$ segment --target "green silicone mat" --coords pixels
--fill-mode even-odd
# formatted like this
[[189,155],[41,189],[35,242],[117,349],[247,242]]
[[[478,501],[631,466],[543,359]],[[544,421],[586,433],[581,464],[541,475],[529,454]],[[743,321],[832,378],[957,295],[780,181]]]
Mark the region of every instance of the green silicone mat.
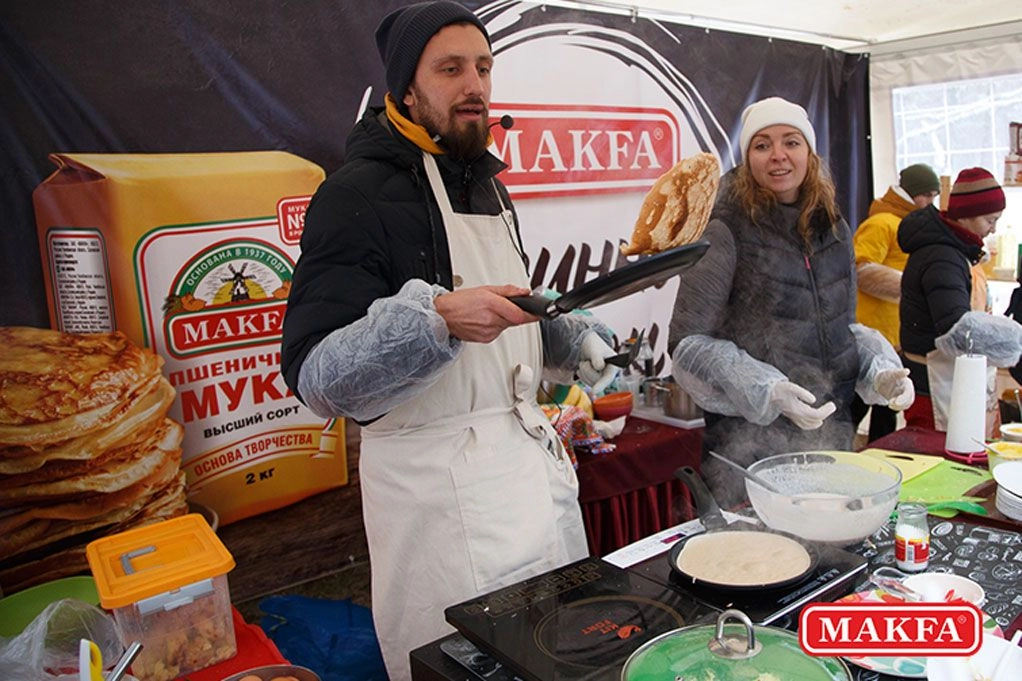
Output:
[[917,501],[923,503],[931,503],[954,500],[983,501],[984,497],[975,497],[965,496],[965,493],[974,487],[993,478],[986,469],[946,460],[942,460],[939,464],[903,483],[899,495],[901,501]]

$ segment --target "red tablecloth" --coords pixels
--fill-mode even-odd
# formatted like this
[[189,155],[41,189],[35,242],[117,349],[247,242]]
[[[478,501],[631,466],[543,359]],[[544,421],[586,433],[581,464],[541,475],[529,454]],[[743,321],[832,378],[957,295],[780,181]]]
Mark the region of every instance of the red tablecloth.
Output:
[[656,532],[694,517],[693,505],[687,488],[673,476],[673,471],[686,464],[698,470],[701,457],[702,429],[685,430],[635,417],[628,417],[623,432],[611,441],[617,446],[614,452],[601,455],[583,454],[579,456],[578,476],[580,485],[580,499],[591,555],[601,556]]
[[944,455],[945,451],[946,433],[944,432],[909,426],[889,434],[869,443],[868,447],[908,453],[938,455]]

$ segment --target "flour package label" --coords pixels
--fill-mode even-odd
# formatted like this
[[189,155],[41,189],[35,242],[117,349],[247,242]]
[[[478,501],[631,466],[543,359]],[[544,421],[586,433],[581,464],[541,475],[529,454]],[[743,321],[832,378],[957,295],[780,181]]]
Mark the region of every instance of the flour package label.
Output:
[[224,524],[283,506],[348,482],[342,420],[325,422],[303,406],[284,384],[280,369],[281,330],[307,204],[325,175],[319,166],[283,151],[197,154],[51,154],[57,168],[33,193],[51,321],[58,330],[81,333],[119,330],[164,357],[164,373],[177,392],[169,416],[185,426],[182,463],[188,482],[188,498],[215,509]]

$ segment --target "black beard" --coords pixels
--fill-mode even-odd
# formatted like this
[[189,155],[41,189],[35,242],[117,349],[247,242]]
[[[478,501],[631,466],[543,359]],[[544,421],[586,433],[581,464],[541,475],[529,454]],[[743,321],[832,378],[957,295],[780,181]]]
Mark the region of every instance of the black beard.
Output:
[[445,148],[452,159],[464,161],[473,161],[479,157],[487,150],[488,130],[483,124],[465,129],[458,129],[446,135],[442,135],[439,144]]

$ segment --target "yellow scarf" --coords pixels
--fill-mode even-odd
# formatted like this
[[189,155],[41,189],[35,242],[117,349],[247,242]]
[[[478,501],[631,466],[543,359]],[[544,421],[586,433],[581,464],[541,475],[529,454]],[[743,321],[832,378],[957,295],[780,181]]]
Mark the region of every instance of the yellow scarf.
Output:
[[[435,142],[425,128],[411,121],[401,114],[392,95],[388,92],[385,97],[386,114],[388,119],[398,132],[424,151],[436,155],[442,155],[447,152]],[[486,141],[488,146],[494,142],[491,134]]]
[[397,103],[389,92],[385,95],[386,114],[388,119],[402,136],[406,137],[424,151],[438,156],[446,153],[431,137],[425,128],[411,121],[402,115],[397,108]]

